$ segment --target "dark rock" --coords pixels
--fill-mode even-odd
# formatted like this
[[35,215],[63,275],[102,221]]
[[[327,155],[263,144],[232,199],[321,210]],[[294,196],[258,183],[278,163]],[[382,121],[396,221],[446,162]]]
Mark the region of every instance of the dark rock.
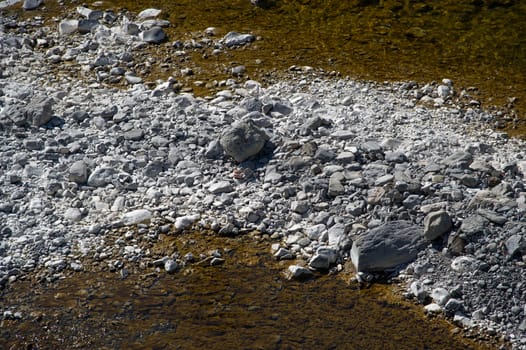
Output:
[[419,251],[423,249],[426,245],[422,232],[422,228],[407,221],[393,221],[382,225],[374,229],[367,231],[358,237],[353,243],[351,251],[351,259],[357,271],[371,272],[376,271],[381,271],[395,267],[400,264],[407,263],[415,259]]

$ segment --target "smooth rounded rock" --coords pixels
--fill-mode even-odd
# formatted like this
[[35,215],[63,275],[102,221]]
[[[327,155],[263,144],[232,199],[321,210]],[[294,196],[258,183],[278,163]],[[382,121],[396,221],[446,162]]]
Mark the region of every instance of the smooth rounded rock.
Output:
[[158,44],[164,42],[166,39],[166,35],[164,31],[161,27],[160,27],[155,26],[150,29],[144,31],[139,34],[139,37],[145,42]]

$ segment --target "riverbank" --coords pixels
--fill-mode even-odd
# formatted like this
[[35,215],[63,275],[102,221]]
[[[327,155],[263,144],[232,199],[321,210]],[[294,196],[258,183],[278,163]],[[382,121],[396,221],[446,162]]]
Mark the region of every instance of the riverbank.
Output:
[[[204,98],[185,93],[176,78],[145,85],[141,71],[156,63],[140,59],[151,45],[144,33],[160,35],[155,25],[127,21],[121,16],[102,11],[99,23],[82,36],[72,22],[60,22],[62,35],[42,25],[41,18],[22,23],[7,19],[3,26],[2,49],[2,206],[1,285],[8,286],[35,269],[45,268],[50,281],[85,269],[82,262],[87,256],[126,276],[127,265],[147,259],[151,253],[139,244],[137,238],[155,241],[167,233],[175,234],[193,227],[210,229],[223,236],[235,236],[255,230],[270,237],[273,257],[312,269],[338,272],[349,262],[352,243],[388,222],[408,222],[426,232],[426,216],[445,211],[452,223],[421,250],[415,261],[397,272],[400,284],[407,284],[408,296],[420,299],[430,312],[444,313],[467,328],[479,326],[510,341],[516,349],[524,346],[524,330],[523,237],[525,230],[524,143],[489,128],[497,117],[456,92],[455,82],[445,79],[439,83],[420,85],[412,81],[382,84],[335,77],[329,80],[317,69],[300,65],[289,71],[289,78],[266,87],[248,78],[242,68],[230,72],[231,78],[217,82],[218,93]],[[181,45],[202,45],[228,53],[248,47],[256,40],[247,33],[220,37],[209,33],[200,41]],[[169,274],[192,262],[191,257],[168,252],[153,264]],[[240,125],[248,125],[250,135],[240,149],[232,149],[224,136]],[[221,251],[195,259],[219,266],[226,261]],[[16,316],[17,305],[8,306],[3,314]],[[120,90],[107,84],[114,79],[127,87]],[[123,229],[115,241],[107,236],[116,229]],[[242,40],[231,46],[226,43],[231,39]],[[89,19],[91,12],[82,9],[82,15]]]
[[[506,0],[476,1],[464,5],[452,0],[420,1],[384,0],[381,7],[374,1],[349,2],[317,0],[305,1],[283,0],[270,2],[274,5],[264,9],[252,6],[248,0],[233,0],[217,2],[198,2],[191,0],[162,3],[151,1],[132,2],[124,0],[115,0],[108,3],[97,1],[87,3],[90,8],[104,10],[110,9],[117,13],[129,11],[131,17],[149,6],[162,9],[159,19],[169,20],[170,25],[164,28],[169,38],[166,44],[147,48],[141,59],[152,63],[141,70],[145,83],[174,76],[186,88],[201,96],[216,92],[216,82],[229,78],[233,67],[243,65],[246,69],[246,75],[264,84],[277,82],[291,65],[322,68],[328,74],[339,74],[357,79],[380,81],[398,81],[413,80],[421,84],[448,78],[454,81],[458,92],[498,116],[492,127],[507,131],[510,135],[519,136],[526,134],[526,81],[523,73],[526,69],[526,49],[523,26],[526,16],[526,6],[523,2]],[[254,34],[258,40],[241,50],[216,52],[205,43],[206,36],[205,29],[213,26],[218,37],[232,30]],[[55,2],[46,2],[36,11],[23,11],[20,3],[5,15],[16,14],[21,18],[29,19],[36,15],[43,16],[46,25],[55,25],[55,19],[74,16],[75,4],[65,7]],[[183,48],[172,48],[175,43],[185,44]],[[173,52],[186,53],[179,56]]]

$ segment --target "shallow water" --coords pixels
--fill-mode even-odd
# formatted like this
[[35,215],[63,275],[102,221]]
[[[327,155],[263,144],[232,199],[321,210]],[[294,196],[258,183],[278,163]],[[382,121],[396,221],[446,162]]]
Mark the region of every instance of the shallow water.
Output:
[[392,287],[379,284],[360,289],[355,285],[345,282],[346,273],[336,276],[318,275],[315,279],[304,282],[287,281],[280,272],[291,262],[276,262],[268,252],[269,241],[256,242],[250,238],[227,238],[205,233],[193,233],[179,236],[162,236],[159,243],[151,248],[152,254],[164,255],[176,251],[182,255],[220,248],[224,255],[226,262],[220,266],[194,264],[183,268],[175,274],[156,272],[154,268],[141,268],[134,264],[125,262],[130,275],[123,279],[118,271],[109,273],[107,263],[86,265],[92,271],[72,274],[65,279],[51,283],[39,283],[33,278],[17,281],[0,296],[0,304],[13,306],[24,315],[24,320],[7,320],[0,323],[0,348],[53,349],[281,349],[489,349],[464,338],[442,319],[426,319],[420,307],[393,296]]
[[[230,31],[250,32],[260,36],[261,40],[247,48],[234,53],[223,62],[192,56],[197,68],[197,79],[214,79],[225,65],[245,64],[249,75],[261,76],[270,71],[287,69],[290,65],[308,65],[358,78],[377,80],[414,80],[422,82],[439,81],[444,78],[451,78],[458,88],[475,86],[480,90],[472,97],[482,99],[484,107],[495,105],[513,107],[519,117],[526,119],[526,2],[509,0],[474,0],[470,1],[442,0],[425,1],[391,0],[378,1],[370,0],[351,1],[331,0],[276,0],[269,9],[255,8],[246,0],[210,1],[180,0],[141,1],[113,0],[110,4],[137,12],[150,6],[164,10],[162,16],[172,22],[171,39],[183,38],[189,33],[203,30],[210,26],[217,27],[221,34]],[[518,98],[513,104],[509,102],[512,97]]]
[[[202,36],[206,27],[216,27],[218,35],[223,35],[230,31],[249,32],[259,36],[259,40],[245,48],[230,51],[212,57],[204,51],[190,52],[182,64],[174,55],[175,49],[166,44],[152,48],[142,59],[154,59],[148,78],[152,81],[172,75],[189,84],[197,94],[208,94],[209,90],[191,84],[195,81],[203,82],[202,87],[213,81],[230,77],[229,68],[241,64],[247,67],[247,76],[263,82],[277,79],[292,65],[317,67],[329,72],[333,71],[359,79],[383,80],[413,80],[425,83],[449,78],[453,80],[458,94],[463,88],[474,87],[468,91],[472,98],[482,101],[483,109],[495,105],[503,110],[509,133],[526,135],[526,2],[517,0],[419,0],[269,0],[270,7],[263,9],[251,5],[249,0],[223,0],[219,1],[195,0],[87,1],[88,6],[117,10],[126,9],[136,14],[149,6],[163,10],[159,17],[170,20],[169,42]],[[19,5],[15,6],[24,17],[45,13],[49,19],[73,10],[81,3],[67,2],[66,8],[54,2],[46,2],[44,7],[23,13]],[[193,68],[194,76],[181,77],[178,70],[183,67]]]

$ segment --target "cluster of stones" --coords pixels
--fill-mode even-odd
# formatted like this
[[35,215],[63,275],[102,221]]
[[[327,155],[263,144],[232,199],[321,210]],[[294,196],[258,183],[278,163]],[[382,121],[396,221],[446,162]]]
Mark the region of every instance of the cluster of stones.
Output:
[[[75,16],[61,20],[56,28],[42,27],[42,17],[20,23],[4,19],[4,26],[17,28],[21,33],[25,33],[27,29],[31,29],[31,35],[13,35],[6,44],[34,51],[44,51],[44,62],[49,63],[49,70],[57,69],[84,76],[94,83],[119,84],[131,85],[145,83],[144,77],[150,73],[154,65],[160,65],[162,70],[176,77],[186,77],[194,74],[192,68],[186,67],[178,70],[178,64],[173,64],[156,62],[154,57],[145,56],[145,49],[152,45],[164,45],[173,56],[175,61],[186,62],[190,60],[189,51],[199,51],[202,55],[217,56],[229,49],[233,49],[250,43],[257,39],[254,35],[246,33],[229,32],[222,38],[216,37],[216,28],[210,26],[194,37],[184,40],[170,41],[164,29],[170,26],[170,21],[157,18],[162,11],[152,8],[141,11],[136,17],[125,11],[118,13],[111,11],[94,10],[80,5],[76,10]],[[179,90],[182,86],[173,76],[158,88]],[[246,69],[242,64],[230,68],[232,76],[239,77],[245,74]],[[141,55],[141,62],[135,62],[136,57]],[[32,29],[38,26],[38,30]]]
[[[479,324],[508,336],[519,349],[526,340],[524,265],[526,252],[525,143],[486,128],[493,117],[476,106],[462,109],[453,103],[454,84],[449,80],[421,87],[414,83],[376,84],[345,79],[324,80],[309,72],[265,88],[251,79],[239,85],[235,80],[224,81],[225,89],[206,99],[174,92],[162,81],[153,90],[138,82],[123,91],[64,77],[50,77],[41,61],[47,57],[26,43],[31,33],[14,33],[4,26],[0,42],[0,183],[0,285],[5,285],[22,273],[43,266],[58,276],[64,269],[81,270],[81,256],[125,262],[139,260],[149,255],[127,235],[114,244],[105,240],[112,229],[124,226],[146,225],[134,234],[158,234],[148,223],[159,219],[171,223],[170,230],[184,230],[194,226],[210,228],[225,236],[256,230],[275,239],[270,251],[278,259],[303,260],[289,267],[290,276],[301,278],[316,270],[339,269],[348,258],[366,281],[373,274],[391,272],[410,285],[410,294],[426,305],[428,312],[444,312],[467,326]],[[175,273],[185,258],[165,257],[154,264]],[[417,103],[434,101],[438,107],[428,108]]]

